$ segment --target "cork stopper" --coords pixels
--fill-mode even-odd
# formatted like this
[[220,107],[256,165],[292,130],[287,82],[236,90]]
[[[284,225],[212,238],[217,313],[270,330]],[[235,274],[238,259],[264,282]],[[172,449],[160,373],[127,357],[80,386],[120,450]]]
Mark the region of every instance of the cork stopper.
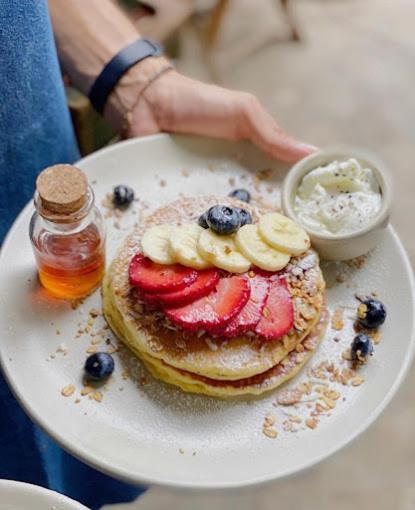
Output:
[[85,204],[87,200],[88,183],[85,174],[79,169],[71,165],[63,164],[59,164],[47,168],[40,173],[36,182],[36,186],[41,202],[43,208],[51,213],[64,215],[74,213],[81,209]]

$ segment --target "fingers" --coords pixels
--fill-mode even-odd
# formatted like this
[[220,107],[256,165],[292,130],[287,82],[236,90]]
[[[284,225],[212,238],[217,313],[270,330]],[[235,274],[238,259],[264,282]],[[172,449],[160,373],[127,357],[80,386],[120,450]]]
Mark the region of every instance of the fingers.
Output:
[[293,163],[316,151],[317,148],[299,141],[290,136],[281,129],[270,114],[263,108],[255,96],[244,94],[243,102],[242,106],[245,118],[246,137],[272,157],[286,162]]
[[207,84],[186,77],[176,72],[172,72],[164,75],[149,87],[135,106],[130,125],[129,135],[133,136],[149,134],[162,131],[169,132],[196,134],[234,140],[247,138],[273,158],[291,163],[298,161],[316,150],[315,147],[305,144],[291,137],[282,130],[271,116],[253,95],[222,88],[215,85]]

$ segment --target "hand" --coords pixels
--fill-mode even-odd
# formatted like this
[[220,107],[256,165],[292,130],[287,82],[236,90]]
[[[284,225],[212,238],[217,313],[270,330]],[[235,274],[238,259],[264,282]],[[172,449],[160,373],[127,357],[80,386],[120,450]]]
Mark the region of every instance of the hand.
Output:
[[146,88],[132,108],[127,136],[130,137],[147,135],[162,132],[171,132],[203,135],[233,140],[249,139],[271,157],[288,162],[295,162],[313,152],[316,148],[298,141],[286,134],[273,118],[261,105],[255,96],[242,92],[234,91],[197,81],[170,70],[158,78]]
[[[138,136],[165,131],[213,136],[235,140],[249,139],[272,157],[289,162],[295,162],[316,149],[289,137],[263,108],[255,97],[249,94],[225,89],[193,80],[172,70],[160,76],[147,86],[148,82],[169,62],[163,57],[150,57],[134,65],[122,77],[108,99],[104,113],[116,129],[125,135],[125,121],[128,116],[127,136]],[[48,0],[60,58],[74,84],[87,94],[101,68],[121,49],[137,39],[140,35],[132,22],[109,0],[73,0],[69,2]]]

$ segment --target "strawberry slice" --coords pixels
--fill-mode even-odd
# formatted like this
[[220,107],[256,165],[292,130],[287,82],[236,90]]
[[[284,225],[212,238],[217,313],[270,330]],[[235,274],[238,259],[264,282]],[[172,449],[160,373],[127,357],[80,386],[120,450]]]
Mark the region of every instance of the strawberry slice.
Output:
[[129,278],[132,285],[138,287],[142,290],[149,293],[170,292],[181,289],[195,281],[197,277],[197,271],[193,269],[182,266],[178,264],[170,265],[164,265],[155,263],[138,252],[132,259],[129,266]]
[[141,292],[137,287],[137,296],[146,302],[144,303],[151,308],[157,309],[160,308],[160,302],[158,298],[158,294],[154,294],[146,292]]
[[250,288],[249,279],[244,276],[232,276],[232,277],[220,279],[216,289],[209,294],[185,306],[165,309],[166,314],[173,322],[190,331],[202,330],[209,330],[223,326],[229,322],[244,306],[248,300],[250,292]]
[[255,332],[260,336],[268,340],[275,340],[279,339],[291,330],[294,322],[294,312],[293,301],[285,279],[282,278],[276,281],[270,281],[270,287],[265,306],[262,312],[262,317],[255,328]]
[[249,279],[251,290],[249,299],[245,305],[237,315],[222,329],[216,333],[221,336],[230,337],[236,336],[254,330],[261,318],[263,309],[267,300],[270,284],[267,278],[257,275]]
[[194,282],[179,290],[171,292],[153,294],[143,293],[143,299],[154,305],[155,304],[170,306],[171,307],[184,305],[194,301],[208,294],[217,287],[220,277],[220,272],[216,269],[206,269],[208,270],[198,271],[197,277]]
[[264,270],[253,265],[252,270],[255,274],[256,274],[268,279],[269,281],[278,280],[280,277],[281,273],[280,271],[272,272]]

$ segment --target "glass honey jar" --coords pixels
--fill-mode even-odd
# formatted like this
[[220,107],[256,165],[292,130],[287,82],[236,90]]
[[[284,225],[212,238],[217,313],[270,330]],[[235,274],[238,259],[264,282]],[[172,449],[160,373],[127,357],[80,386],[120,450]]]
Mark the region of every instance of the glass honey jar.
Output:
[[47,168],[37,177],[34,203],[36,210],[31,218],[29,233],[36,260],[40,282],[55,297],[73,300],[85,297],[95,290],[100,284],[105,270],[105,229],[102,215],[94,203],[94,194],[84,173],[74,166],[61,164]]

